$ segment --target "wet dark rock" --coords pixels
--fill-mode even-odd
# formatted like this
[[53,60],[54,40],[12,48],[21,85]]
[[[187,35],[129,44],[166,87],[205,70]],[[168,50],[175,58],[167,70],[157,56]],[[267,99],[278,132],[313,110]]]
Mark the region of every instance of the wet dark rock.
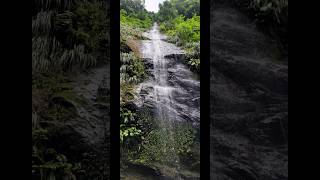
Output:
[[63,91],[54,95],[53,96],[50,101],[51,106],[59,105],[60,106],[67,109],[74,108],[74,116],[65,116],[69,119],[61,119],[61,121],[53,122],[46,122],[45,125],[49,131],[49,145],[66,156],[73,162],[81,162],[82,168],[87,171],[83,178],[86,179],[108,179],[109,171],[109,128],[109,123],[110,119],[109,114],[110,106],[108,101],[110,88],[109,83],[109,70],[107,65],[106,65],[91,69],[87,72],[82,73],[73,80],[69,84],[72,89],[67,91]]
[[165,58],[170,59],[176,61],[180,63],[184,63],[186,58],[186,55],[182,53],[180,54],[169,54],[164,56]]
[[54,105],[59,105],[66,108],[71,108],[76,109],[76,102],[75,102],[71,99],[61,94],[57,94],[53,96],[50,100],[49,106],[52,107]]
[[[144,180],[174,180],[178,179],[189,180],[200,180],[200,177],[196,175],[189,172],[189,174],[185,172],[180,172],[176,170],[171,170],[176,174],[166,174],[161,171],[162,167],[161,165],[155,164],[148,166],[143,165],[139,164],[129,164],[127,169],[125,173],[123,174],[122,175],[124,179],[125,180],[135,179]],[[175,177],[179,175],[179,178]],[[167,167],[165,168],[169,168],[171,167]]]
[[120,52],[127,53],[128,53],[132,52],[132,50],[125,42],[121,42],[120,45]]
[[[193,78],[193,74],[186,66],[182,64],[177,62],[173,68],[168,68],[168,84],[175,89],[171,93],[170,97],[172,102],[171,104],[172,108],[167,109],[166,111],[171,112],[167,114],[172,114],[172,118],[178,121],[196,122],[199,123],[199,117],[191,113],[193,112],[195,114],[199,113],[198,109],[200,106],[200,85],[199,81]],[[135,102],[136,104],[143,103],[143,108],[148,110],[152,114],[156,114],[157,106],[158,102],[154,96],[155,90],[151,83],[147,83],[142,85],[141,89],[139,92],[139,103]]]
[[154,78],[153,71],[154,71],[154,67],[152,59],[148,58],[143,58],[144,65],[145,67],[145,71],[148,77],[150,78]]
[[148,109],[151,113],[152,111],[154,115],[155,114],[157,103],[154,101],[150,100],[146,100],[145,102],[144,100],[143,108],[146,109]]
[[196,93],[197,95],[200,91],[199,81],[194,78],[194,74],[184,65],[182,64],[178,64],[173,67],[168,69],[168,83],[173,86],[177,87],[181,86],[180,87],[190,92],[191,91],[192,93],[190,94]]
[[277,47],[276,41],[260,32],[256,27],[253,21],[236,9],[229,3],[225,4],[219,1],[215,1],[211,8],[211,75],[210,79],[211,83],[210,97],[211,105],[211,136],[210,141],[211,151],[210,155],[211,169],[211,180],[236,180],[240,179],[257,180],[283,180],[288,179],[288,145],[288,68],[287,64],[281,61]]
[[127,102],[125,106],[127,109],[133,111],[131,112],[135,112],[138,108],[136,104],[132,101],[128,101],[130,102]]
[[146,180],[173,180],[173,178],[163,176],[159,170],[153,167],[137,164],[129,164],[125,174],[121,175],[125,177],[125,180],[133,179]]
[[153,62],[151,58],[143,58],[143,61],[146,69],[153,69],[154,67]]

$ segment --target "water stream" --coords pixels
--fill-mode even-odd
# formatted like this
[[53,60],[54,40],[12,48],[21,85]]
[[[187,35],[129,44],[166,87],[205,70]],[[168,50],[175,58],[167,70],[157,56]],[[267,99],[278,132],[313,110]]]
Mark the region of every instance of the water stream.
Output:
[[139,85],[138,90],[139,97],[137,103],[141,105],[139,106],[148,105],[155,107],[155,115],[161,119],[168,121],[187,121],[192,123],[196,126],[199,126],[200,120],[200,83],[195,74],[189,70],[187,66],[184,63],[184,56],[185,52],[178,47],[165,41],[166,37],[159,32],[159,27],[155,23],[151,30],[145,33],[145,36],[151,40],[143,40],[142,43],[141,50],[144,61],[148,61],[147,64],[151,64],[151,68],[147,68],[147,71],[150,71],[151,77],[147,80]]
[[[166,37],[159,32],[159,26],[155,23],[151,30],[144,34],[149,40],[141,40],[141,54],[147,66],[147,70],[150,77],[138,86],[137,91],[138,96],[135,103],[140,108],[146,108],[153,113],[156,125],[162,132],[161,139],[158,143],[159,148],[161,148],[165,155],[171,163],[165,164],[161,164],[162,170],[160,167],[161,175],[165,174],[170,179],[199,179],[199,172],[192,171],[188,171],[183,167],[190,166],[186,162],[181,160],[177,150],[174,149],[179,142],[181,137],[177,136],[177,129],[180,124],[188,124],[197,135],[199,135],[200,111],[200,80],[195,78],[195,74],[188,69],[183,63],[184,51],[172,44],[165,41]],[[200,150],[199,146],[195,147]],[[159,180],[159,177],[154,178]],[[199,139],[195,138],[197,142]]]

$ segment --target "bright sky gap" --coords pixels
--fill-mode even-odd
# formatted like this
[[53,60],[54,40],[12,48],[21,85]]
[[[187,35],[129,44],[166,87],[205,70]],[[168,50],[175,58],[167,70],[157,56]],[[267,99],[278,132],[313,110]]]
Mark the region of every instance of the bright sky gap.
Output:
[[148,11],[157,12],[158,12],[159,8],[159,4],[165,1],[166,0],[145,0],[145,7]]

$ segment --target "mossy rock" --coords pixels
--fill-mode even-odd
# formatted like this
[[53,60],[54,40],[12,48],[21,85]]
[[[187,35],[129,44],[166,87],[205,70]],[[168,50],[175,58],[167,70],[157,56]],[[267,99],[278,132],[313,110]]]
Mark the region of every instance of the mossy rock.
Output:
[[82,97],[78,95],[71,90],[64,90],[66,91],[62,91],[55,94],[50,98],[50,103],[49,105],[51,108],[55,106],[58,106],[67,110],[73,113],[77,113],[77,110],[79,106],[82,106],[87,104],[87,101]]
[[87,104],[86,100],[82,97],[78,95],[74,92],[71,90],[64,90],[66,91],[62,91],[55,94],[51,97],[51,101],[54,101],[60,99],[64,99],[66,101],[71,102],[69,103],[74,104],[74,106],[79,105],[83,105]]

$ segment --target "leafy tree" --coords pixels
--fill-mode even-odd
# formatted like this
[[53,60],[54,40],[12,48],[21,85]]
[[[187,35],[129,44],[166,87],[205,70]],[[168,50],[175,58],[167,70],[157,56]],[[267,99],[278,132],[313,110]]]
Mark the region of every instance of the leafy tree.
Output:
[[144,7],[144,1],[140,0],[120,0],[120,9],[122,9],[126,11],[130,16],[138,18],[144,20],[146,11]]
[[158,20],[161,22],[163,22],[171,19],[172,18],[174,19],[176,16],[181,15],[188,19],[193,17],[195,15],[200,15],[200,1],[198,0],[170,0],[166,1],[162,4],[159,5]]
[[157,16],[158,21],[162,22],[171,20],[177,17],[178,16],[178,12],[174,5],[169,1],[165,1],[164,3],[159,5],[159,10]]
[[200,42],[200,0],[169,0],[159,5],[159,11],[156,15],[156,19],[160,24],[160,30],[166,33],[169,37],[168,41],[177,45],[182,46],[186,50],[187,54],[186,62],[189,66],[192,71],[200,72],[200,50],[199,46]]

